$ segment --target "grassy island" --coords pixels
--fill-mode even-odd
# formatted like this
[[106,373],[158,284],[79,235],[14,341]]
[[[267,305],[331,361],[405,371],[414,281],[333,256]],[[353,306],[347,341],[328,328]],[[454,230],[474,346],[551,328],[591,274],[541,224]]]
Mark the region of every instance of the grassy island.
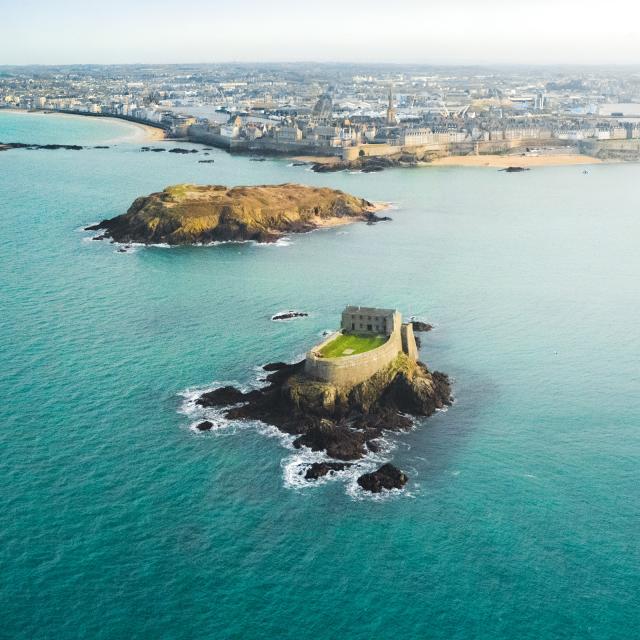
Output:
[[126,213],[87,228],[87,230],[103,230],[102,237],[108,237],[118,242],[185,244],[203,244],[219,241],[241,241],[252,240],[262,242],[275,241],[284,234],[310,231],[317,228],[361,220],[376,221],[375,206],[366,200],[337,190],[293,184],[251,186],[230,188],[218,185],[203,186],[188,184],[179,184],[166,187],[163,191],[137,198]]
[[320,351],[320,355],[326,358],[332,358],[344,356],[354,355],[372,350],[381,346],[387,341],[388,337],[381,335],[339,334],[336,338],[324,346]]

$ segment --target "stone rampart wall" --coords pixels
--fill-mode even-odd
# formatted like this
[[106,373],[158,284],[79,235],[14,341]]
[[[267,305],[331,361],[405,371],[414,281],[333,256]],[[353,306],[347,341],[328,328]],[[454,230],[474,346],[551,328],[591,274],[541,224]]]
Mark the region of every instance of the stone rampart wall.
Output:
[[326,343],[333,339],[335,335],[313,349],[307,354],[305,365],[305,372],[309,377],[331,383],[340,386],[353,386],[367,379],[392,362],[402,349],[402,342],[400,330],[396,330],[386,343],[375,349],[359,354],[334,358],[327,358],[319,357],[315,352],[319,351]]
[[632,161],[636,161],[640,160],[640,139],[623,139],[625,140],[587,141],[580,142],[580,151],[585,154],[602,159],[611,159]]
[[413,326],[410,322],[402,325],[401,329],[402,347],[404,352],[412,359],[417,361],[419,359],[419,355],[413,329]]

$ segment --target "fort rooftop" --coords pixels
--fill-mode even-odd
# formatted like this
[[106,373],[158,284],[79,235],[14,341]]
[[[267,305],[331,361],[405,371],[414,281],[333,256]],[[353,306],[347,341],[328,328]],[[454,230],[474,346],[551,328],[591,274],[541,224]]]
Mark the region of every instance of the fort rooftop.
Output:
[[323,357],[330,358],[360,354],[379,347],[387,341],[388,337],[380,335],[370,336],[372,335],[346,334],[338,334],[333,340],[326,344],[319,350],[319,354]]

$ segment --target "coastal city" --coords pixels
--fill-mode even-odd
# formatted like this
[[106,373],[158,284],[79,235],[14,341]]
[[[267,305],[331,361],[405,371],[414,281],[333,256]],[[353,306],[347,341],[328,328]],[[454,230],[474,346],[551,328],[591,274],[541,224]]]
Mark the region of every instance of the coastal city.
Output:
[[548,154],[583,154],[602,159],[637,159],[640,149],[640,72],[605,68],[488,68],[381,65],[293,64],[158,65],[29,67],[0,67],[0,108],[70,113],[123,118],[164,129],[166,137],[192,140],[236,152],[305,155],[359,163],[375,157],[408,164],[450,156],[523,153],[532,156]]
[[640,629],[640,330],[640,251],[640,1],[623,0],[610,7],[592,0],[324,1],[320,6],[295,0],[175,1],[14,0],[2,3],[0,50],[0,270],[2,284],[0,414],[0,640],[633,640]]

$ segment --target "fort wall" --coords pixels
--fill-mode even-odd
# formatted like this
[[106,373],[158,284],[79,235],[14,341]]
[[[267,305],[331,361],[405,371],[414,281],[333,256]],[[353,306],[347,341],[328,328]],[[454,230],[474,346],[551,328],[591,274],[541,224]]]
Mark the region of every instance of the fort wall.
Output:
[[604,160],[608,159],[634,161],[640,160],[640,139],[620,139],[622,140],[585,141],[581,141],[580,146],[580,151],[585,154]]
[[316,355],[320,348],[333,339],[335,335],[313,349],[307,354],[305,364],[305,373],[309,377],[341,386],[353,386],[367,379],[391,363],[402,349],[401,331],[397,330],[391,335],[386,343],[375,349],[359,354],[334,358],[326,358]]
[[305,374],[310,378],[333,384],[338,386],[349,387],[359,384],[390,364],[401,351],[414,360],[418,360],[418,351],[411,323],[402,325],[399,312],[393,312],[394,325],[388,340],[381,346],[366,352],[358,354],[331,358],[322,357],[320,353],[323,347],[335,339],[339,332],[333,334],[321,343],[313,348],[307,353],[305,363]]
[[412,324],[408,323],[401,326],[401,331],[402,349],[412,360],[419,360],[419,355]]

